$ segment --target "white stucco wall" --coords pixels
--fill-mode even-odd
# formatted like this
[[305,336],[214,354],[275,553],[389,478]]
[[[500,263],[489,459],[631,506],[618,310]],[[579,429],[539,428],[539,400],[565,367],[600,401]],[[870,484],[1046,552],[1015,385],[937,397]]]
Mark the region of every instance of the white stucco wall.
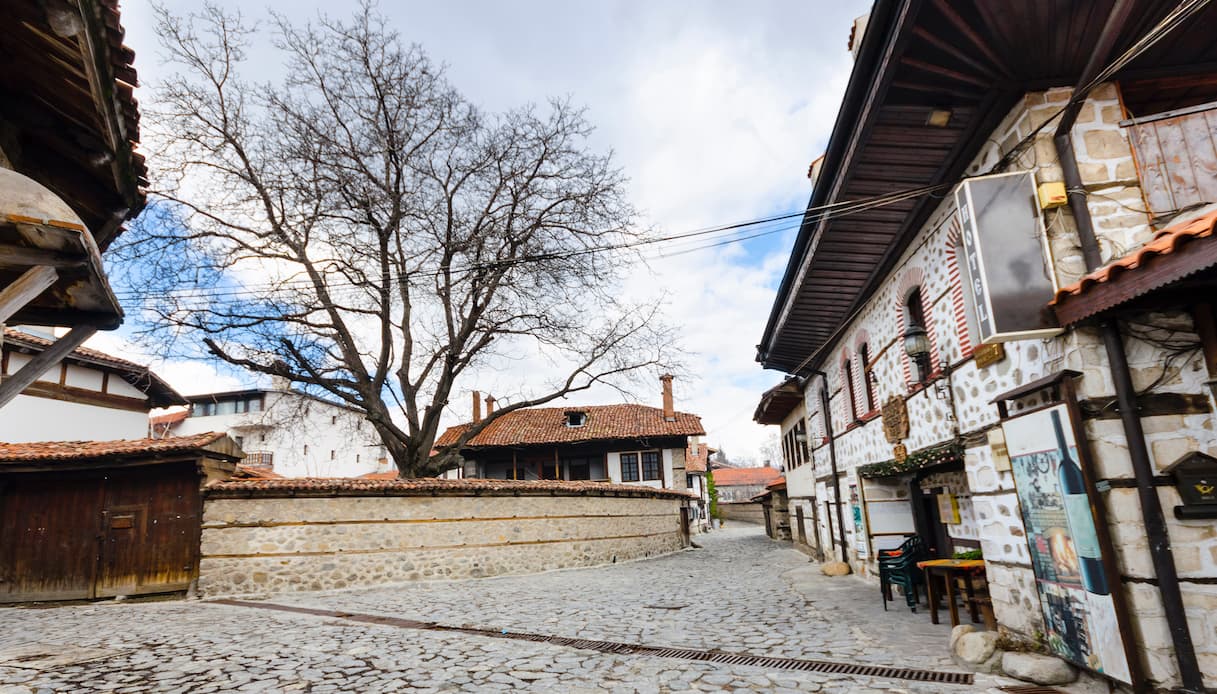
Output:
[[684,449],[661,449],[661,461],[663,480],[655,480],[631,482],[622,482],[620,456],[622,452],[628,453],[650,451],[657,450],[653,448],[640,448],[635,450],[607,453],[608,472],[610,480],[615,483],[633,484],[655,488],[684,488],[685,480],[674,480],[674,456],[678,453],[680,457],[680,475],[684,475],[683,464]]
[[7,404],[0,415],[0,441],[15,443],[42,441],[109,440],[143,438],[147,436],[148,424],[147,412],[116,409],[24,395],[19,395]]
[[392,470],[392,465],[378,466],[377,461],[382,455],[379,439],[371,425],[355,412],[298,394],[272,391],[266,393],[263,412],[190,417],[173,426],[172,435],[188,435],[211,431],[221,431],[240,441],[245,452],[268,451],[273,453],[273,471],[287,477],[356,477],[364,474]]

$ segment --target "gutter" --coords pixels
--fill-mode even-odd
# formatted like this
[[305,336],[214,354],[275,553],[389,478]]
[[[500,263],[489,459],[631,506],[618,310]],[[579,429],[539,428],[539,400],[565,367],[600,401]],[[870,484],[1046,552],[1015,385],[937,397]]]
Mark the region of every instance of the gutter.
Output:
[[[1206,691],[1188,625],[1165,517],[1154,482],[1154,471],[1147,447],[1136,401],[1136,395],[1118,323],[1108,316],[1099,325],[1115,389],[1118,406],[1136,483],[1142,517],[1149,543],[1149,549],[1182,684],[1181,692],[1200,694]],[[1085,94],[1079,91],[1100,71],[1100,63],[1110,56],[1117,37],[1130,15],[1134,1],[1117,0],[1071,98],[1072,103],[1064,113],[1054,135],[1054,144],[1064,175],[1070,209],[1075,219],[1087,272],[1091,272],[1102,266],[1102,260],[1073,144],[1071,131],[1082,106]]]
[[903,0],[875,0],[855,63],[824,156],[824,163],[808,204],[809,211],[805,213],[758,349],[757,361],[763,364],[767,361],[769,347],[791,301],[796,278],[810,253],[813,237],[823,224],[823,220],[812,221],[810,209],[825,204],[831,190],[839,177],[846,154],[857,136],[858,118],[870,98],[875,81],[873,75],[879,67],[886,46],[890,41],[893,25],[899,17],[897,10]]
[[[812,369],[811,373],[820,377],[824,386],[821,392],[821,406],[825,424],[825,433],[828,439],[831,471],[833,477],[834,493],[838,531],[840,542],[841,561],[848,564],[847,548],[845,539],[844,526],[840,481],[835,445],[835,438],[832,427],[827,375],[824,371]],[[830,514],[829,520],[830,534],[831,539],[831,531],[832,519]]]

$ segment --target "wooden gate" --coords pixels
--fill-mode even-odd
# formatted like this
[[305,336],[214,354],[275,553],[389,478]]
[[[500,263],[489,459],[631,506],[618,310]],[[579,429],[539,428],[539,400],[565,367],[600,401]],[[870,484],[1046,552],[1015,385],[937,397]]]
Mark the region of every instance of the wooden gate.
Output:
[[0,602],[82,599],[167,592],[185,590],[197,573],[201,501],[197,466],[192,462],[83,473],[34,473],[6,475],[0,483]]

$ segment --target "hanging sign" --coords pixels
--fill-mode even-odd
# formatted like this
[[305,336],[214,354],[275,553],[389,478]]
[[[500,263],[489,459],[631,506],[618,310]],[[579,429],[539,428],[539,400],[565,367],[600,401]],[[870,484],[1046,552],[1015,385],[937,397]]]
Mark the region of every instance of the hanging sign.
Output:
[[1079,453],[1070,408],[1064,403],[1008,418],[1002,424],[1040,600],[1048,646],[1055,654],[1071,662],[1121,682],[1132,683],[1127,643],[1121,626],[1113,591],[1119,591],[1120,583],[1103,560],[1110,548],[1100,534]]
[[965,261],[963,271],[968,298],[974,309],[982,344],[1055,336],[1063,332],[1048,306],[1058,290],[1039,207],[1034,172],[1024,171],[965,179],[956,189],[955,198],[961,226],[961,240]]

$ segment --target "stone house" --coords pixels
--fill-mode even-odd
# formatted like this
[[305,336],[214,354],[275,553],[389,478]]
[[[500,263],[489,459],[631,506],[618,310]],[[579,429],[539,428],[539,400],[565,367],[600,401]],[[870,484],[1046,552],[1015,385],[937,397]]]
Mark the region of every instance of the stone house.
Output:
[[[941,556],[979,547],[983,552],[994,611],[1001,626],[1021,635],[1064,633],[1058,653],[1130,687],[1217,687],[1217,638],[1210,619],[1217,606],[1217,534],[1211,519],[1190,515],[1172,474],[1175,462],[1217,453],[1214,387],[1217,370],[1217,335],[1211,298],[1217,295],[1217,213],[1204,205],[1217,201],[1217,154],[1209,143],[1217,92],[1205,27],[1217,20],[1217,7],[1190,17],[1164,39],[1151,30],[1175,5],[1143,2],[1068,6],[1055,15],[1005,3],[998,22],[995,2],[961,8],[879,0],[855,45],[856,63],[799,233],[760,345],[758,361],[791,377],[762,398],[756,421],[782,426],[790,514],[812,519],[805,542],[873,577],[875,552],[917,533]],[[1039,482],[1057,486],[1056,471],[1077,456],[1094,538],[1063,539],[1079,522],[1075,510],[1059,510],[1050,548],[1035,516]],[[1025,219],[1034,234],[985,240],[974,192],[1001,180],[1027,182],[1005,217]],[[1066,582],[1103,597],[1111,620],[1087,622],[1073,613]],[[1029,480],[1023,462],[1036,456],[1049,477]],[[1016,270],[1025,278],[1002,293],[999,272]],[[1046,578],[1045,556],[1057,561],[1063,579]],[[1147,37],[1154,47],[1125,55],[1136,40]],[[800,426],[806,429],[809,452],[797,445]],[[1092,590],[1095,575],[1113,584]]]
[[781,472],[774,468],[765,466],[745,468],[715,467],[714,472],[715,485],[718,495],[719,503],[747,503],[766,490],[767,485],[782,477]]
[[208,431],[226,432],[245,452],[244,466],[273,472],[284,477],[357,477],[371,473],[392,475],[396,472],[377,434],[361,413],[348,407],[290,388],[289,384],[280,382],[270,387],[187,396],[189,409],[155,417],[152,422],[154,436],[189,436]]
[[[684,490],[690,484],[685,461],[691,438],[706,434],[697,415],[675,411],[670,376],[663,377],[663,408],[632,404],[524,408],[499,413],[482,430],[460,445],[461,436],[475,423],[481,423],[480,394],[474,393],[473,421],[448,428],[436,441],[437,450],[456,445],[464,462],[464,478],[539,480],[603,481]],[[494,408],[494,398],[487,398],[488,407]]]

